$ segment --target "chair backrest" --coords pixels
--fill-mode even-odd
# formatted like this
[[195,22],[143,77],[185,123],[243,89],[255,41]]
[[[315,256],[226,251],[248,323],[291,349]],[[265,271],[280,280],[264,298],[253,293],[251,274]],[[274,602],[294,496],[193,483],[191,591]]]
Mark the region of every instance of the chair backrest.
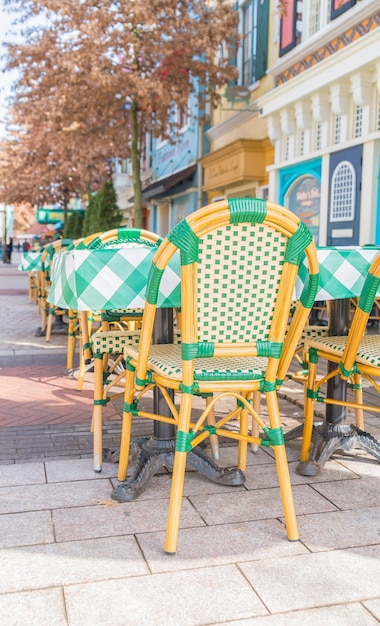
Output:
[[355,312],[350,328],[341,364],[341,373],[343,378],[347,378],[351,372],[358,352],[360,342],[365,332],[367,323],[375,301],[380,285],[380,251],[369,268],[365,281]]
[[121,246],[127,242],[129,246],[134,243],[137,245],[147,244],[148,245],[156,245],[162,242],[162,238],[158,235],[149,231],[142,229],[121,227],[123,228],[112,229],[96,235],[84,246],[90,249],[107,248],[105,247]]
[[[273,203],[253,198],[241,198],[215,203],[198,210],[177,224],[161,245],[153,261],[153,269],[147,291],[147,303],[144,313],[143,332],[151,332],[159,283],[163,270],[178,248],[181,256],[182,327],[183,358],[187,361],[203,356],[267,356],[272,363],[270,377],[275,381],[283,346],[299,265],[306,253],[309,267],[309,279],[301,298],[300,311],[294,315],[297,327],[287,339],[288,350],[294,350],[315,298],[318,282],[318,263],[315,245],[307,228],[293,213]],[[147,355],[141,350],[136,376],[143,379]]]

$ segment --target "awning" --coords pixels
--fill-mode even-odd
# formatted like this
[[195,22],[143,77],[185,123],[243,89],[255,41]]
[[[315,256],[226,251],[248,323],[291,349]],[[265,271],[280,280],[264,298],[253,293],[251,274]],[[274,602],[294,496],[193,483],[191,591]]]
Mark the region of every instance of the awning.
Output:
[[167,177],[167,178],[156,181],[144,189],[143,188],[142,197],[143,201],[149,200],[151,198],[156,197],[164,193],[170,189],[174,187],[181,182],[193,176],[197,169],[197,164],[194,164],[186,168]]

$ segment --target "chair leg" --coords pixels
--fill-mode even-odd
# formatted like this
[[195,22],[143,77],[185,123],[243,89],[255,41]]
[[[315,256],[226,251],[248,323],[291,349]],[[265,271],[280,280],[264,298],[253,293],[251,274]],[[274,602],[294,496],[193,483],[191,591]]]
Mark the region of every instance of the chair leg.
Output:
[[[176,449],[174,457],[174,463],[170,497],[168,519],[164,551],[173,555],[176,551],[178,538],[184,481],[186,468],[187,452]],[[189,394],[182,394],[180,407],[179,418],[178,431],[188,433],[192,406],[192,396]]]
[[[314,399],[308,396],[305,389],[304,402],[305,414],[300,460],[301,462],[305,462],[308,460],[312,437],[313,425],[314,403]],[[317,372],[317,364],[309,361],[308,368],[308,374],[307,389],[314,390]]]
[[51,338],[52,329],[54,318],[54,314],[53,310],[49,307],[48,312],[46,328],[46,333],[45,338],[46,342],[49,342]]
[[[243,471],[247,470],[246,469],[247,459],[247,450],[248,444],[246,440],[240,438],[238,445],[238,468]],[[240,417],[240,435],[244,436],[248,436],[248,410],[244,408],[241,410]]]
[[[274,446],[274,450],[280,489],[281,494],[288,539],[294,541],[299,539],[298,527],[293,497],[286,452],[285,443]],[[279,428],[281,425],[277,396],[275,392],[270,392],[266,394],[267,398],[268,414],[271,428]]]
[[[216,460],[220,459],[219,449],[218,436],[215,434],[210,434],[210,442],[212,457]],[[208,425],[215,426],[215,413],[213,407],[208,415],[207,420]],[[212,400],[212,396],[206,396],[206,408],[210,404]]]
[[[255,412],[260,416],[260,411],[261,391],[254,391],[252,399],[252,407]],[[252,419],[252,436],[259,439],[260,432],[260,428],[258,422],[254,419]],[[256,453],[260,447],[258,444],[252,444],[251,447],[252,452]]]
[[[103,386],[103,368],[101,355],[95,355],[94,362],[94,404],[92,418],[91,430],[93,434],[93,450],[94,472],[101,472],[102,468],[102,416]],[[99,356],[101,358],[95,358]]]
[[[362,378],[360,374],[353,374],[353,381],[355,386],[354,393],[354,399],[355,403],[359,405],[363,404],[363,393],[361,384],[362,382]],[[356,427],[362,430],[366,429],[365,428],[364,419],[364,412],[362,408],[356,408],[355,411]]]
[[71,310],[68,313],[69,317],[68,332],[67,359],[67,370],[72,370],[73,366],[77,334],[78,326],[78,322],[76,313]]
[[[131,411],[127,411],[123,409],[122,428],[119,460],[118,479],[120,482],[125,481],[127,476],[128,465],[132,425],[132,415]],[[125,392],[124,399],[124,406],[132,403],[134,395],[134,381],[135,375],[134,371],[126,370]]]
[[80,350],[79,369],[77,383],[77,390],[81,391],[83,387],[84,378],[85,374],[86,362],[91,359],[91,351],[89,345],[89,329],[87,316],[87,312],[81,310],[78,314],[80,329],[80,338],[81,336]]

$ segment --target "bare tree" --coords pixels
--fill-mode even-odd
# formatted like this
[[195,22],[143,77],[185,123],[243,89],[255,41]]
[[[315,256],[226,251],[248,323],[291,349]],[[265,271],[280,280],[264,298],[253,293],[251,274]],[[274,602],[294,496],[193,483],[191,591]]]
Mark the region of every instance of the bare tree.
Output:
[[69,176],[88,182],[94,176],[100,179],[110,157],[131,158],[134,190],[134,220],[136,226],[142,226],[142,194],[140,164],[144,135],[150,130],[155,136],[172,139],[176,131],[173,113],[175,107],[187,107],[190,94],[197,93],[199,102],[196,117],[201,118],[208,106],[216,106],[220,99],[218,89],[237,74],[230,62],[232,48],[238,46],[237,15],[227,0],[153,0],[138,2],[127,0],[5,0],[4,4],[17,12],[24,20],[37,15],[41,19],[25,30],[26,44],[8,44],[8,70],[17,67],[20,73],[13,96],[14,122],[21,126],[25,136],[19,133],[18,139],[25,147],[31,162],[38,156],[29,154],[33,145],[42,158],[37,161],[51,164],[59,174],[53,178],[55,186],[60,179],[67,189]]

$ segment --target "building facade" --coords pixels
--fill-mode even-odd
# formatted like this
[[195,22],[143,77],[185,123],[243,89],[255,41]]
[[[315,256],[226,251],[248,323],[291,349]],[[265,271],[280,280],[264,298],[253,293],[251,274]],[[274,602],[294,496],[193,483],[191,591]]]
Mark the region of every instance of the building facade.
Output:
[[377,0],[297,0],[288,0],[286,14],[280,19],[276,61],[266,70],[275,83],[273,89],[257,99],[256,103],[260,110],[261,119],[266,120],[268,136],[274,148],[273,163],[267,169],[269,176],[268,197],[288,207],[308,224],[319,245],[362,245],[380,242],[380,9]]

